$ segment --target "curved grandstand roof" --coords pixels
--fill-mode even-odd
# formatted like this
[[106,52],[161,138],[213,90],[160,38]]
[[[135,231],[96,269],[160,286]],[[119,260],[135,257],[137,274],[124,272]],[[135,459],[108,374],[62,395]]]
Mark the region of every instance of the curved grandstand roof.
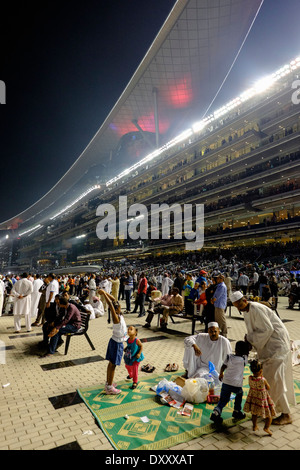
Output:
[[50,217],[68,203],[91,190],[97,192],[96,175],[104,182],[118,173],[136,160],[140,159],[190,126],[193,121],[201,119],[205,114],[235,60],[261,6],[263,0],[194,0],[178,0],[174,6],[146,54],[122,94],[93,138],[72,166],[50,191],[38,201],[20,214],[0,224],[1,229],[24,227],[37,224],[41,221]]

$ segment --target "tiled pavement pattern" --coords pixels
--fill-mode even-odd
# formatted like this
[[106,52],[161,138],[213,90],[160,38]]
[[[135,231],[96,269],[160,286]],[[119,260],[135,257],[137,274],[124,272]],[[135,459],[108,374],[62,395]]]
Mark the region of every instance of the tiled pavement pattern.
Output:
[[[100,429],[91,413],[75,392],[77,388],[99,385],[105,382],[107,362],[104,358],[108,341],[112,332],[112,325],[107,323],[107,316],[90,321],[89,335],[96,349],[92,351],[84,336],[71,339],[68,355],[64,355],[63,345],[54,356],[49,358],[39,358],[37,344],[42,339],[41,328],[36,327],[28,334],[23,326],[21,334],[14,334],[13,316],[1,316],[0,321],[0,349],[5,348],[6,363],[0,366],[0,450],[55,450],[59,449],[104,450],[114,450]],[[269,437],[263,431],[263,422],[259,432],[253,433],[250,421],[236,425],[226,432],[213,433],[173,447],[171,451],[225,450],[300,450],[300,405],[292,407],[293,424],[279,427],[272,426],[273,436]],[[144,344],[145,364],[150,363],[156,367],[155,373],[162,373],[166,364],[176,362],[182,369],[183,345],[184,336],[191,333],[191,322],[176,319],[176,324],[169,323],[171,331],[166,333],[157,329],[155,318],[151,329],[142,328],[145,317],[139,319],[136,314],[129,314],[125,316],[127,325],[133,324],[139,327],[139,339],[148,339]],[[278,311],[293,340],[300,339],[300,310],[286,310],[287,298],[280,298]],[[243,338],[246,331],[243,318],[234,307],[230,318],[227,314],[229,330],[228,337],[234,346],[236,340]],[[115,381],[124,380],[127,375],[124,365],[116,368]],[[300,380],[300,366],[294,366],[294,378]],[[196,327],[197,332],[202,329],[200,322]],[[140,373],[141,378],[150,374]]]

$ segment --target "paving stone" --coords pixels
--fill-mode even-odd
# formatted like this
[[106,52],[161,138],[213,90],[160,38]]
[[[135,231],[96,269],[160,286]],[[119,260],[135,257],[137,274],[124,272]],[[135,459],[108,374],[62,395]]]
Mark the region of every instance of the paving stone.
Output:
[[[79,388],[105,384],[107,362],[105,360],[65,367],[66,361],[76,361],[88,358],[105,357],[107,345],[112,333],[112,326],[107,324],[106,316],[91,321],[89,333],[96,350],[92,352],[84,337],[72,340],[67,357],[62,349],[52,358],[40,359],[36,352],[36,343],[40,340],[40,336],[24,334],[17,338],[12,333],[13,317],[3,315],[0,319],[0,339],[6,343],[6,364],[1,366],[0,402],[0,450],[53,450],[60,446],[74,446],[83,450],[113,450],[112,446],[95,421],[93,416],[84,403],[80,403],[55,409],[48,398],[71,394]],[[292,406],[293,424],[286,426],[272,426],[273,437],[264,436],[262,420],[260,424],[260,431],[253,434],[251,422],[238,423],[225,433],[213,433],[173,447],[171,451],[226,450],[300,450],[300,405]],[[155,366],[157,374],[163,373],[166,364],[176,362],[182,367],[184,337],[191,333],[191,322],[179,321],[171,328],[185,334],[180,335],[164,333],[167,339],[143,342],[145,360]],[[286,310],[287,298],[279,298],[279,315],[284,321],[292,340],[300,339],[300,320],[299,311]],[[236,341],[243,338],[246,331],[244,321],[235,309],[232,309],[232,316],[227,318],[231,342],[233,349]],[[146,339],[161,336],[161,331],[155,328],[147,329],[142,328],[143,323],[134,313],[125,316],[126,323],[140,324],[139,336]],[[125,366],[116,367],[115,381],[123,381],[127,374]],[[300,366],[295,366],[293,370],[294,378],[300,380]],[[56,363],[56,368],[49,370],[43,370],[41,365]],[[87,436],[81,435],[87,430],[92,430],[95,435]],[[149,376],[140,372],[140,378]],[[10,383],[9,387],[1,387],[5,383]],[[197,324],[197,330],[202,328]]]

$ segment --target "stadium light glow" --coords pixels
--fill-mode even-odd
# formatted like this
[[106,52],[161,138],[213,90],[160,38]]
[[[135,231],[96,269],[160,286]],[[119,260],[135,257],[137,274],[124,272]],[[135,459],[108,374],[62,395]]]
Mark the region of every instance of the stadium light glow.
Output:
[[44,226],[40,224],[37,225],[23,232],[19,233],[19,236],[22,236],[29,233],[42,227]]
[[191,127],[159,149],[153,152],[137,163],[106,182],[106,186],[108,187],[119,180],[128,175],[138,168],[161,154],[166,150],[189,137],[194,133],[195,134],[202,131],[212,122],[217,120],[253,97],[268,90],[274,84],[279,80],[300,67],[300,56],[286,64],[272,74],[262,78],[256,82],[252,87],[246,90],[237,97],[217,110],[211,115],[195,123]]
[[49,219],[52,220],[56,218],[68,210],[93,191],[99,189],[100,189],[100,185],[95,185],[93,186],[83,193],[70,204],[65,207],[53,216]]

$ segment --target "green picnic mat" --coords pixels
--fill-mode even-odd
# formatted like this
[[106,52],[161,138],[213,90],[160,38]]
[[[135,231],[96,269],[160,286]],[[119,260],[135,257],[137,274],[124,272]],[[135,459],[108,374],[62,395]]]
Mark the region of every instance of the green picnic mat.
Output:
[[[175,373],[168,373],[158,376],[141,377],[136,390],[130,390],[132,383],[124,381],[116,386],[123,391],[118,395],[105,395],[104,385],[87,388],[82,388],[77,390],[80,396],[95,417],[102,430],[114,448],[118,450],[162,450],[215,431],[215,427],[209,418],[212,411],[216,405],[207,403],[195,404],[191,416],[184,416],[178,413],[178,409],[163,404],[158,400],[155,392],[149,389],[165,378],[170,381],[175,381],[176,377],[184,372]],[[238,422],[232,419],[234,400],[231,400],[223,410],[222,415],[224,428],[233,426]],[[248,382],[249,368],[245,367],[243,405],[248,391]],[[300,403],[300,381],[294,381],[297,403]],[[252,415],[248,415],[243,421],[249,420]],[[145,423],[140,419],[144,417],[148,418]],[[127,420],[124,415],[130,416]]]

